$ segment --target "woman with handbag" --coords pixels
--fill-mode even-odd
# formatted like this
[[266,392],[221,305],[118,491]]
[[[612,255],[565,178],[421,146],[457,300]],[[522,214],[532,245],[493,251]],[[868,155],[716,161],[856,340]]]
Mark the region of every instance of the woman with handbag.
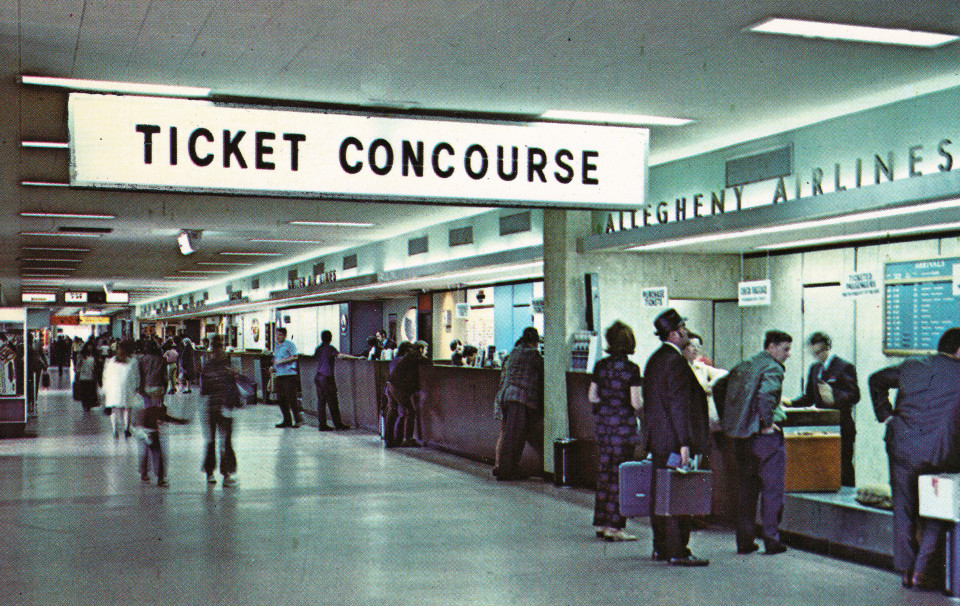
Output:
[[83,345],[77,359],[75,379],[73,386],[73,398],[81,403],[84,411],[88,412],[99,404],[96,374],[98,362],[98,354],[93,341],[89,341]]

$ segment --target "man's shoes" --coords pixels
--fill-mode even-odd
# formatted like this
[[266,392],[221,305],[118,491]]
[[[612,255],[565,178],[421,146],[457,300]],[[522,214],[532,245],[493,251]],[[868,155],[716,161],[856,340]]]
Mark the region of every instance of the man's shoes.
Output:
[[669,560],[669,564],[674,566],[695,567],[705,566],[709,565],[709,560],[698,558],[691,554],[684,556],[674,557]]
[[918,572],[912,575],[911,583],[913,588],[923,591],[939,591],[943,589],[943,585],[935,578],[931,575]]
[[182,390],[182,393],[187,394],[192,393],[192,392],[189,388]]
[[150,474],[143,473],[145,474],[141,474],[141,478],[143,482],[148,483],[149,483],[151,479],[149,475]]
[[292,426],[294,428],[298,428],[302,426],[304,422],[300,421],[296,421]]
[[338,431],[341,431],[350,429],[350,426],[345,424],[341,424],[339,425],[335,425],[334,429]]
[[765,541],[765,555],[775,555],[783,553],[787,551],[787,547],[779,541]]
[[292,428],[293,424],[287,422],[283,422],[276,425],[277,428]]
[[236,478],[229,474],[224,474],[222,485],[225,487],[231,487],[236,486],[237,482]]
[[652,551],[651,559],[654,561],[668,561],[672,558],[663,554],[656,550]]
[[638,539],[638,537],[628,533],[623,529],[618,529],[608,528],[604,533],[604,537],[606,541],[614,542],[627,541],[634,541]]
[[759,546],[756,542],[744,545],[738,545],[737,549],[737,553],[741,555],[745,555],[753,553],[759,550]]
[[170,485],[167,479],[163,478],[160,478],[157,483],[158,487],[169,487]]
[[210,484],[216,484],[216,479],[213,473],[208,473],[207,476],[207,483]]
[[325,425],[319,425],[318,430],[322,432],[325,431],[334,431],[334,428],[324,424]]

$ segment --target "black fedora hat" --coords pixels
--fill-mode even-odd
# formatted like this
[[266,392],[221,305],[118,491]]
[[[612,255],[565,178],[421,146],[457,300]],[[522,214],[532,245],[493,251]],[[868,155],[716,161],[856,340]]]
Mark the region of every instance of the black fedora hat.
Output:
[[679,313],[674,309],[670,308],[658,315],[654,321],[654,325],[656,329],[655,335],[664,336],[677,329],[685,323],[686,318],[681,317]]

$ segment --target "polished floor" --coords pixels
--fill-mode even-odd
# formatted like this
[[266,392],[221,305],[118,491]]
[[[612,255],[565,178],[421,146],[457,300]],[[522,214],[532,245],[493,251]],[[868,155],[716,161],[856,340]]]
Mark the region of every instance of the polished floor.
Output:
[[497,605],[678,604],[924,604],[953,603],[942,595],[904,590],[893,573],[795,550],[776,556],[737,556],[731,532],[717,530],[699,532],[692,541],[696,553],[713,561],[704,569],[674,568],[650,561],[650,528],[630,523],[640,542],[608,544],[593,537],[591,494],[538,482],[500,483],[490,480],[488,467],[419,449],[384,450],[376,436],[355,431],[322,434],[313,428],[274,429],[280,415],[274,406],[250,406],[239,413],[235,439],[239,463],[237,487],[209,486],[199,468],[203,450],[202,403],[196,393],[171,397],[171,411],[194,419],[190,425],[168,428],[170,488],[142,483],[137,468],[137,440],[115,440],[100,410],[85,415],[64,388],[42,391],[34,437],[0,440],[0,604],[58,605],[149,604],[492,604]]

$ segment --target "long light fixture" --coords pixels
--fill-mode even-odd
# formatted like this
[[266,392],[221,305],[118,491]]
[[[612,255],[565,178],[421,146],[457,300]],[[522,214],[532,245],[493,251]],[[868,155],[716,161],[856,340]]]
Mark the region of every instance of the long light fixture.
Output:
[[291,221],[288,223],[292,225],[311,226],[344,227],[360,227],[364,228],[369,227],[373,227],[375,223],[351,222],[327,221],[316,221],[299,220],[295,221]]
[[777,250],[813,246],[860,240],[868,240],[906,235],[911,235],[960,229],[960,222],[938,224],[926,226],[874,231],[828,237],[816,238],[764,245],[753,247],[754,250]]
[[325,242],[320,240],[298,239],[280,239],[258,238],[252,238],[247,240],[248,242],[263,243],[283,243],[306,244],[321,244]]
[[79,91],[84,91],[129,94],[191,98],[200,98],[209,97],[212,91],[208,88],[141,83],[110,81],[91,80],[68,78],[32,76],[26,75],[20,77],[21,83],[29,85],[47,86],[63,88]]
[[80,219],[103,220],[108,220],[115,219],[117,215],[99,214],[65,213],[47,212],[21,212],[19,216],[34,218],[59,218]]
[[76,271],[77,267],[59,267],[37,266],[31,266],[27,267],[23,267],[22,270],[33,271]]
[[57,149],[69,149],[69,144],[65,142],[56,142],[34,141],[24,141],[20,144],[25,148],[34,148]]
[[30,279],[45,279],[64,278],[73,277],[69,274],[21,274],[21,278]]
[[218,266],[252,266],[254,263],[244,262],[230,262],[225,261],[221,262],[198,262],[197,265]]
[[21,250],[56,252],[76,252],[80,253],[91,252],[91,249],[83,248],[59,247],[50,247],[28,246],[22,246]]
[[768,227],[763,227],[706,234],[639,245],[627,248],[628,251],[646,251],[663,249],[761,235],[766,235],[863,221],[960,207],[960,198],[941,201],[851,214],[835,217],[803,221]]
[[63,188],[70,187],[70,184],[65,182],[56,182],[34,181],[21,181],[21,185],[25,186],[36,187],[50,187]]
[[24,257],[19,260],[29,262],[47,262],[70,263],[79,263],[83,261],[80,259],[56,258],[25,257]]
[[227,251],[225,252],[221,252],[218,254],[228,256],[256,256],[271,257],[282,256],[283,253],[265,252],[253,252],[231,251]]
[[627,125],[648,126],[683,126],[694,122],[694,120],[686,118],[667,117],[635,114],[627,114],[565,110],[548,110],[540,115],[541,119],[554,121],[573,122],[602,123]]
[[189,274],[205,274],[203,275],[212,274],[225,274],[229,273],[228,271],[212,270],[178,270],[178,273]]
[[960,39],[955,35],[904,29],[877,27],[775,17],[749,27],[745,30],[752,32],[859,42],[932,48],[942,46]]
[[20,232],[20,235],[25,236],[39,236],[62,237],[79,237],[100,238],[102,234],[87,232],[78,233],[70,232]]

